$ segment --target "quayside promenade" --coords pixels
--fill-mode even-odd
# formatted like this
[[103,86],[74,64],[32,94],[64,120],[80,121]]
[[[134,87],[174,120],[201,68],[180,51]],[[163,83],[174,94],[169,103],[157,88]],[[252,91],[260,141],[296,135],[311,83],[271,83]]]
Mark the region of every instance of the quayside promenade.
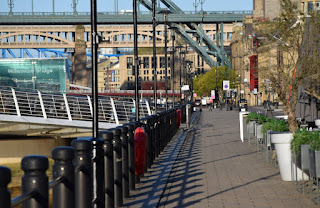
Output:
[[292,208],[317,207],[307,196],[302,194],[296,190],[296,186],[291,182],[285,182],[280,179],[279,169],[266,162],[264,153],[258,152],[254,145],[249,145],[246,140],[242,143],[239,136],[239,129],[238,110],[230,111],[215,109],[211,112],[204,108],[202,112],[198,112],[194,115],[192,127],[188,130],[184,126],[177,136],[171,141],[159,158],[138,185],[136,191],[131,192],[131,198],[124,201],[125,207],[201,207],[228,208],[241,207],[246,208],[255,207],[259,208],[264,207],[270,207],[279,208],[288,207]]

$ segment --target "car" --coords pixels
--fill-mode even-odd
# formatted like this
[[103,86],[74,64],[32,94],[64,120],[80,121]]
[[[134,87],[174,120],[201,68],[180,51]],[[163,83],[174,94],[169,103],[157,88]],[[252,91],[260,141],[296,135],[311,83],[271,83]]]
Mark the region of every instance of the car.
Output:
[[246,99],[240,99],[238,102],[239,110],[240,112],[242,108],[243,109],[244,108],[247,112],[248,108],[247,101]]

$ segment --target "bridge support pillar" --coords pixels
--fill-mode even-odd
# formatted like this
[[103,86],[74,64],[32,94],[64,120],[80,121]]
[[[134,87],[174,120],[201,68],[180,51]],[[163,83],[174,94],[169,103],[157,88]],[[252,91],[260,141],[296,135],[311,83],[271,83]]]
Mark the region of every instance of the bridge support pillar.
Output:
[[75,39],[75,50],[73,58],[73,67],[71,75],[72,79],[72,83],[75,84],[85,86],[92,86],[88,82],[88,76],[86,68],[86,44],[84,40],[84,37],[85,29],[83,25],[78,25],[76,26]]

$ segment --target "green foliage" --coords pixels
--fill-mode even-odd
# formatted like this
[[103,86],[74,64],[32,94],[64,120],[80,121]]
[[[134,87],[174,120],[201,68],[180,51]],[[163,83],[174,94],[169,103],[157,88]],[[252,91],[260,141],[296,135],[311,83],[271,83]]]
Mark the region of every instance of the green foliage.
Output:
[[299,130],[295,133],[291,142],[291,146],[290,146],[292,151],[293,151],[296,156],[299,155],[299,154],[301,150],[301,145],[306,144],[310,144],[314,138],[315,137],[314,132],[307,131],[306,129],[301,129],[303,130],[297,129]]
[[221,66],[219,67],[214,67],[209,71],[204,74],[202,74],[198,76],[193,81],[193,86],[194,90],[198,95],[203,96],[208,96],[211,94],[211,90],[218,89],[218,91],[222,90],[223,86],[223,80],[230,80],[230,87],[233,88],[237,88],[237,82],[238,77],[234,70],[233,69],[229,69],[225,66]]
[[258,114],[258,118],[256,119],[258,119],[258,123],[261,124],[265,123],[267,121],[267,117],[263,114]]
[[289,131],[289,125],[286,121],[281,119],[282,120],[277,120],[273,118],[269,119],[267,119],[267,121],[263,124],[262,129],[262,133],[264,134],[269,130],[273,131],[274,132],[282,132]]
[[248,124],[250,120],[258,119],[258,115],[260,115],[256,112],[251,112],[247,115],[246,124]]
[[311,137],[312,137],[311,140],[312,140],[310,144],[310,149],[318,151],[320,150],[320,136],[319,131],[313,131]]

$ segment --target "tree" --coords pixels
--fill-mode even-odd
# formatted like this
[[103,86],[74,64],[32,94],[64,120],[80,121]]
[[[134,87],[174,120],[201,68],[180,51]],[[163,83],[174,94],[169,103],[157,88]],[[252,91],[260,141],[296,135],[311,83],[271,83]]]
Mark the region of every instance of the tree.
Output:
[[320,100],[320,84],[319,80],[320,76],[320,68],[319,70],[320,62],[320,25],[319,20],[320,16],[319,12],[314,12],[306,21],[305,31],[303,36],[301,54],[301,58],[298,69],[298,73],[308,74],[309,76],[305,77],[303,81],[302,87],[304,87],[305,91],[309,94]]
[[302,43],[303,38],[311,31],[305,26],[306,18],[302,15],[298,9],[297,4],[291,0],[281,0],[281,13],[279,18],[271,21],[267,21],[256,24],[256,32],[260,37],[264,37],[263,41],[260,42],[260,47],[258,51],[259,57],[264,57],[259,67],[260,76],[266,79],[271,79],[273,87],[278,95],[280,100],[284,105],[285,111],[288,115],[289,130],[295,132],[298,126],[296,121],[295,110],[298,98],[298,87],[302,85],[304,79],[312,77],[313,73],[308,67],[301,67],[303,63],[310,62],[307,53],[302,53],[302,49],[306,46]]
[[[239,78],[233,69],[229,69],[225,66],[219,66],[221,67],[217,67],[217,73],[216,72],[216,67],[211,68],[210,71],[209,71],[204,74],[199,75],[197,78],[193,80],[194,91],[199,95],[202,96],[208,96],[211,94],[211,90],[215,90],[217,88],[219,94],[222,94],[223,86],[223,80],[230,80],[230,87],[233,88],[237,88],[237,81],[239,81],[235,79]],[[216,80],[216,75],[217,75],[217,79]]]

